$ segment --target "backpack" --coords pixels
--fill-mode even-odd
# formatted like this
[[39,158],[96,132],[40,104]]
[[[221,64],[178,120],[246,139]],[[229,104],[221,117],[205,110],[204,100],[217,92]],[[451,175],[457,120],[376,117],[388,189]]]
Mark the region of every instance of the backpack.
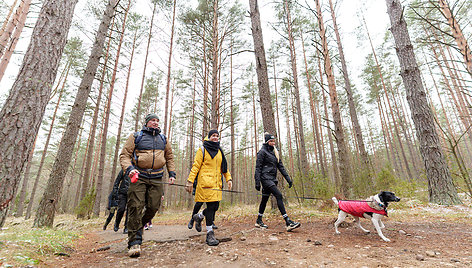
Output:
[[[135,132],[133,135],[135,139],[134,141],[135,147],[133,150],[133,155],[136,165],[137,163],[137,157],[135,152],[136,150],[136,146],[142,139],[143,135],[143,131],[141,130],[142,131]],[[165,146],[167,141],[165,135],[159,133],[159,135],[163,141],[164,143]]]
[[[135,138],[134,143],[135,145],[139,144],[139,143],[141,140],[143,135],[143,131],[142,130],[138,132],[133,133]],[[161,138],[164,142],[165,145],[166,143],[166,138],[164,134],[159,133],[159,134]]]

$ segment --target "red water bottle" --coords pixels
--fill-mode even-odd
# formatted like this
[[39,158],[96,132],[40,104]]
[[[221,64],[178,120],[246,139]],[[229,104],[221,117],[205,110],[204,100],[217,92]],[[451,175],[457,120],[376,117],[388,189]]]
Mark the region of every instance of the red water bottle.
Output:
[[137,172],[135,173],[134,174],[131,179],[131,183],[136,183],[138,181],[139,173]]

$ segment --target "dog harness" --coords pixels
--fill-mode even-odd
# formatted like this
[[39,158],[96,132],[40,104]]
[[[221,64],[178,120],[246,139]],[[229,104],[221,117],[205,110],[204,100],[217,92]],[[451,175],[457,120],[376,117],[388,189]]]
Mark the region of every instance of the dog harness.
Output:
[[380,214],[387,216],[387,212],[385,209],[379,210],[374,209],[369,206],[368,202],[363,201],[344,201],[340,200],[338,203],[339,207],[339,209],[343,211],[356,217],[364,217],[364,213],[368,212]]

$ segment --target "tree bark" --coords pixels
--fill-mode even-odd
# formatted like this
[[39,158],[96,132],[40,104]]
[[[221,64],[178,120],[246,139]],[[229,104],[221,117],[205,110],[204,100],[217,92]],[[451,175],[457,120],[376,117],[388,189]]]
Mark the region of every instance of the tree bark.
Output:
[[112,99],[115,85],[116,81],[116,75],[118,71],[118,67],[120,55],[126,29],[126,25],[127,17],[129,10],[131,6],[131,0],[129,0],[128,5],[125,11],[123,20],[120,38],[117,49],[114,65],[107,102],[107,106],[105,108],[105,118],[103,124],[103,130],[101,138],[101,146],[99,162],[99,167],[97,180],[95,201],[93,211],[94,215],[98,217],[100,214],[100,208],[102,196],[103,186],[103,180],[105,167],[105,163],[108,132],[109,122],[111,110]]
[[33,31],[30,44],[26,52],[18,75],[0,112],[0,168],[0,214],[0,227],[3,225],[9,203],[14,198],[23,168],[26,163],[42,120],[56,75],[63,50],[67,40],[68,32],[77,0],[45,0]]
[[153,8],[152,15],[150,23],[150,27],[148,37],[146,50],[145,57],[144,66],[141,83],[140,91],[138,99],[138,103],[136,112],[135,121],[135,132],[138,131],[138,127],[140,120],[140,112],[142,99],[142,95],[145,81],[146,72],[148,60],[149,49],[152,36],[153,23],[157,5],[158,1],[154,1],[154,6]]
[[324,68],[327,78],[329,88],[329,92],[331,104],[331,107],[335,129],[335,138],[338,149],[339,161],[339,165],[341,176],[341,188],[342,192],[346,197],[350,197],[352,193],[350,160],[348,148],[346,144],[344,130],[342,124],[340,111],[334,76],[327,42],[326,33],[319,0],[315,0],[320,32],[324,62]]
[[394,37],[396,48],[396,52],[399,59],[401,70],[400,74],[406,89],[407,96],[407,100],[410,106],[411,112],[416,129],[416,133],[420,144],[420,151],[424,161],[428,183],[430,201],[439,204],[456,204],[461,203],[455,188],[447,165],[443,155],[438,136],[435,129],[431,109],[427,101],[412,45],[410,39],[406,23],[403,16],[403,10],[399,0],[386,0],[388,14],[392,25],[391,30]]
[[345,88],[347,96],[348,103],[351,120],[354,130],[358,147],[360,152],[361,158],[367,169],[371,169],[369,157],[367,152],[365,148],[364,140],[361,128],[359,122],[357,114],[356,105],[354,101],[352,89],[345,58],[344,56],[344,52],[337,24],[333,5],[331,0],[329,0],[331,15],[333,22],[336,39],[341,63],[343,76],[345,84]]
[[39,227],[47,226],[49,227],[53,225],[56,208],[63,186],[64,178],[67,172],[71,159],[70,148],[74,148],[80,125],[82,121],[87,101],[103,49],[106,33],[115,9],[119,0],[110,0],[107,5],[98,30],[89,60],[76,96],[66,128],[60,143],[57,155],[42,199],[34,222],[34,226]]
[[252,36],[254,44],[254,50],[256,70],[258,81],[259,96],[260,100],[261,115],[262,115],[264,131],[272,134],[277,137],[277,131],[276,131],[274,114],[271,99],[269,85],[266,59],[260,17],[258,5],[258,0],[249,0]]
[[170,132],[170,122],[168,122],[168,111],[170,86],[171,74],[171,68],[172,56],[173,48],[174,30],[175,18],[176,4],[177,0],[173,0],[173,13],[171,29],[171,34],[170,45],[168,61],[167,77],[166,90],[166,95],[165,108],[164,115],[165,113],[164,124],[164,128],[163,133],[167,135],[169,138]]

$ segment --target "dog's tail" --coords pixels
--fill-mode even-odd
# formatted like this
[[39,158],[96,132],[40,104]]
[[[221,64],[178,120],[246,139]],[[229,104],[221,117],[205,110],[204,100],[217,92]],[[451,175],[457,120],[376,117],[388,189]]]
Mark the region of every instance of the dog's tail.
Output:
[[338,201],[336,197],[332,197],[332,201],[334,202],[336,206],[340,206],[338,204]]

